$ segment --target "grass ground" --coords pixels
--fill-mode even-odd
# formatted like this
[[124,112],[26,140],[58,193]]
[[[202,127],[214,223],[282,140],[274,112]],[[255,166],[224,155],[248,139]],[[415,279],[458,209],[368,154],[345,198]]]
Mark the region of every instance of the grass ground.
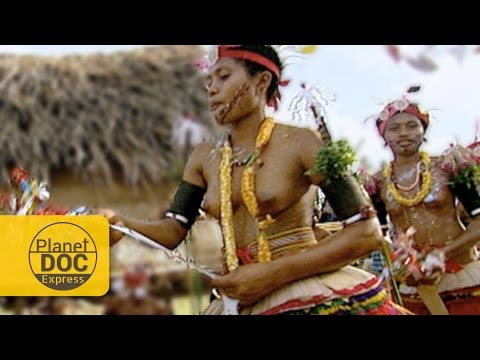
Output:
[[204,294],[200,298],[193,296],[187,296],[177,297],[173,299],[173,309],[175,315],[197,315],[204,309],[208,306],[209,302],[209,294]]

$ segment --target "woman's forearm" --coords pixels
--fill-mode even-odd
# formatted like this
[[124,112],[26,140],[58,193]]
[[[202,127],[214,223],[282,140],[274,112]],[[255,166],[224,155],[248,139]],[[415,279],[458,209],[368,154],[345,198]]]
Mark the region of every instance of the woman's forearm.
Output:
[[119,216],[119,220],[127,227],[132,229],[162,245],[170,249],[175,249],[183,240],[186,236],[188,232],[180,223],[172,219],[165,219],[158,221],[146,221],[131,219],[123,216]]

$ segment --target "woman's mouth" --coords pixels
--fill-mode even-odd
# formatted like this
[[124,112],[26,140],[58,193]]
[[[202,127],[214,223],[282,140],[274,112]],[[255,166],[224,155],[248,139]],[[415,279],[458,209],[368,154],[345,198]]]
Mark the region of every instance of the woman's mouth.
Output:
[[211,111],[214,112],[221,106],[222,106],[222,103],[218,102],[214,103],[213,102],[210,106]]

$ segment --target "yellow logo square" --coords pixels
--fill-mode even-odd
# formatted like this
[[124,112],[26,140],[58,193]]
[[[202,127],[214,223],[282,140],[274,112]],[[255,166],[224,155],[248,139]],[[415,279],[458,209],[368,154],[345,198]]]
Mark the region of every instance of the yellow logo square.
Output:
[[2,237],[0,241],[0,296],[103,296],[109,289],[109,223],[103,216],[0,216],[0,233]]

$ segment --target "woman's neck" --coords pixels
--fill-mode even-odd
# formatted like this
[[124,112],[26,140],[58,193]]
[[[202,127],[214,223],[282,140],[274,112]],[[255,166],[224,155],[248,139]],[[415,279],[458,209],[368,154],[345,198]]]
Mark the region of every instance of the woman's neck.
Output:
[[234,124],[232,129],[231,136],[232,143],[236,146],[243,146],[251,144],[255,142],[258,133],[260,129],[261,125],[265,119],[265,115],[263,111],[259,112],[253,113]]

